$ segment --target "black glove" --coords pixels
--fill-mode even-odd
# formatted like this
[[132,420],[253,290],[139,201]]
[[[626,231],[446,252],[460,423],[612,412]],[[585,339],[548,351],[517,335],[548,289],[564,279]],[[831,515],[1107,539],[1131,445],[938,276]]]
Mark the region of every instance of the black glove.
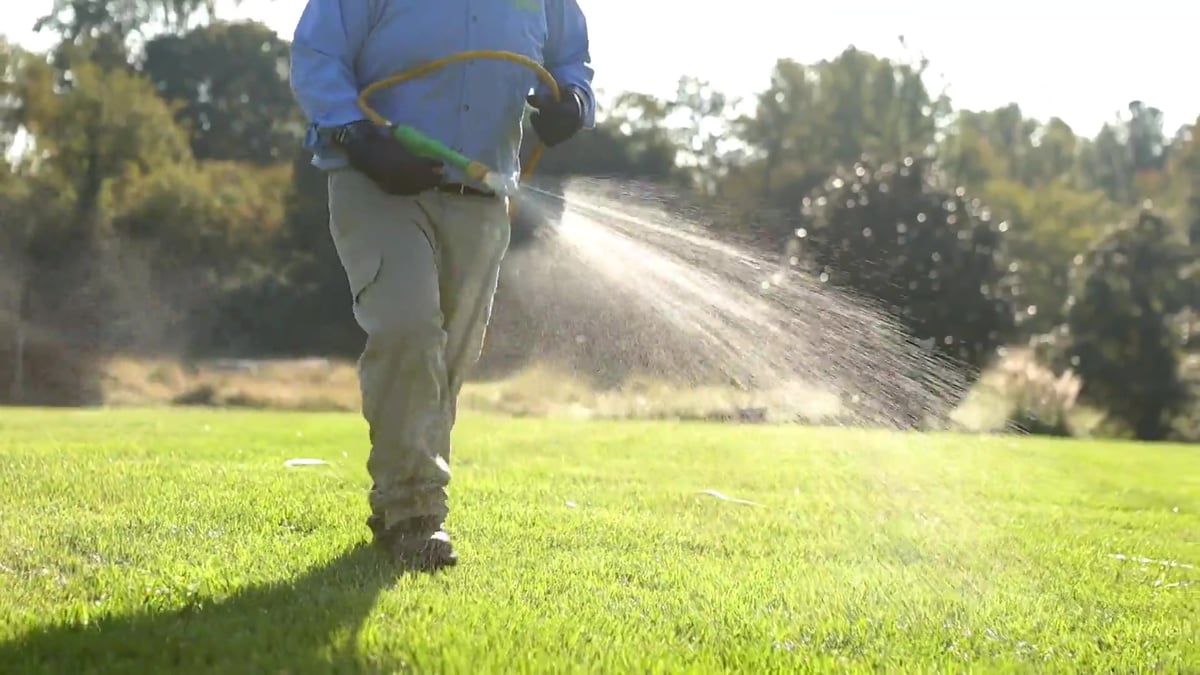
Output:
[[583,126],[583,94],[574,87],[568,87],[561,90],[561,99],[557,100],[548,94],[542,96],[532,95],[527,98],[528,103],[537,110],[531,117],[531,123],[540,140],[549,148],[564,142],[574,136]]
[[351,166],[375,182],[384,192],[394,195],[410,196],[434,188],[442,182],[444,169],[439,161],[413,155],[397,140],[392,136],[388,128],[366,121],[358,121],[345,126],[337,130],[333,137],[334,144],[343,150]]

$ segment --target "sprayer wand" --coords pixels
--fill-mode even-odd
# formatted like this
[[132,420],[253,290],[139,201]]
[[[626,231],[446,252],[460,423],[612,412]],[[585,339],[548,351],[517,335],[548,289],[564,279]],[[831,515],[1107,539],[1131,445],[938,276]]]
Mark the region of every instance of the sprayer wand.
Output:
[[460,170],[469,178],[482,183],[495,192],[506,197],[515,197],[519,187],[515,178],[502,176],[479,161],[471,159],[422,133],[413,127],[404,125],[395,125],[391,127],[393,136],[405,146],[412,153],[419,156],[442,161]]

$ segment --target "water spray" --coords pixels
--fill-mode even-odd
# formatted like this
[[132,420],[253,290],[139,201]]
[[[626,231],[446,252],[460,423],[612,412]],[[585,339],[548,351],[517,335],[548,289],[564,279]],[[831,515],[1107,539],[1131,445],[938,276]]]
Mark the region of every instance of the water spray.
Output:
[[[530,318],[544,323],[529,330],[526,338],[551,337],[551,343],[538,346],[546,351],[586,344],[605,363],[641,364],[657,374],[697,384],[727,382],[741,390],[768,393],[769,406],[790,419],[824,394],[839,400],[838,419],[855,425],[909,428],[917,418],[939,418],[964,389],[959,374],[912,346],[903,330],[880,312],[790,271],[771,274],[772,263],[755,251],[719,241],[686,221],[656,207],[639,209],[626,195],[557,195],[531,186],[524,188],[565,206],[567,213],[553,254],[528,257],[519,279],[544,313]],[[366,99],[376,91],[424,76],[449,64],[475,59],[502,59],[531,69],[558,99],[561,91],[550,73],[526,56],[502,51],[468,51],[430,62],[369,85],[360,95],[358,105],[374,123],[389,127],[395,137],[415,154],[443,161],[500,194],[511,198],[532,173],[545,147],[538,142],[518,177],[507,177],[408,126],[394,124],[372,109]],[[513,218],[515,200],[509,199],[509,216]],[[604,339],[619,330],[620,340]]]

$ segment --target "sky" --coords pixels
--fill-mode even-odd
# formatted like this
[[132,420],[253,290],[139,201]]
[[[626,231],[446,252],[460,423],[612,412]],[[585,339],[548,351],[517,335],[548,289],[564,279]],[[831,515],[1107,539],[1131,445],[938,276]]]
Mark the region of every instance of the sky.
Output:
[[[635,91],[670,96],[680,75],[700,76],[731,95],[747,97],[766,87],[773,62],[782,57],[810,63],[835,56],[849,45],[884,56],[904,58],[920,53],[931,61],[928,85],[937,92],[945,88],[956,108],[991,109],[1016,101],[1028,115],[1044,119],[1057,114],[1079,132],[1089,135],[1124,112],[1129,101],[1137,98],[1164,110],[1168,135],[1200,115],[1200,88],[1188,83],[1197,52],[1184,46],[1194,39],[1200,3],[1184,0],[1097,1],[1071,0],[891,0],[578,0],[588,19],[596,87],[606,92]],[[225,18],[257,18],[288,40],[306,0],[245,0],[240,7],[227,7]],[[32,22],[47,12],[53,0],[6,0],[4,32],[10,39],[35,48],[45,47],[47,38],[32,33]],[[899,44],[898,36],[905,35],[908,52]]]

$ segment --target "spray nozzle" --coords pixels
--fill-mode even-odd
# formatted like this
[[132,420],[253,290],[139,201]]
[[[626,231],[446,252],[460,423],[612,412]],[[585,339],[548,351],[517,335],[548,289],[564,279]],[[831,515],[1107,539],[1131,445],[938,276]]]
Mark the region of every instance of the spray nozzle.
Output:
[[519,189],[519,185],[514,177],[506,177],[494,171],[488,171],[485,175],[482,181],[487,187],[498,194],[508,197],[514,197]]

